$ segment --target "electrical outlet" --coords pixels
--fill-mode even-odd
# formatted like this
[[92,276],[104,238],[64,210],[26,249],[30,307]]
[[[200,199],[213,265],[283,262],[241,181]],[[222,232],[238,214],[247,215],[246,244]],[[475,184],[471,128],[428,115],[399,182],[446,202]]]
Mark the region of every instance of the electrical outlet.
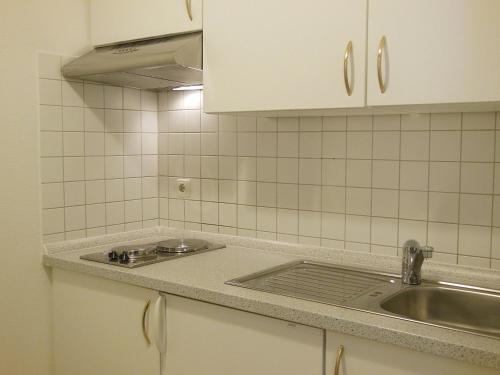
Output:
[[191,189],[191,183],[190,179],[186,179],[180,178],[176,180],[176,193],[177,197],[181,198],[185,198],[190,197]]

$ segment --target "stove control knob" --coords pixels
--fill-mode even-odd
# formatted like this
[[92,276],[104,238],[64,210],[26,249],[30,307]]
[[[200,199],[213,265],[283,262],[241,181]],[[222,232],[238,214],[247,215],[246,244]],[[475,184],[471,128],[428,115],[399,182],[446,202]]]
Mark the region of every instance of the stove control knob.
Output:
[[121,263],[128,263],[129,261],[129,255],[125,252],[124,252],[119,255],[119,259]]
[[119,257],[118,259],[118,253],[116,251],[112,251],[108,253],[108,257],[109,261],[116,262],[114,261],[118,261]]

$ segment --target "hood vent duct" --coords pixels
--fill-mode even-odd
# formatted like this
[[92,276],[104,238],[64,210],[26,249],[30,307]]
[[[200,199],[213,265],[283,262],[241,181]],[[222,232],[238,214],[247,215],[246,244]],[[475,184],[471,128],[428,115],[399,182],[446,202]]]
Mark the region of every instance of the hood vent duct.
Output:
[[202,84],[202,32],[194,33],[100,47],[74,60],[63,66],[62,71],[64,77],[114,85],[154,90],[183,86],[198,85]]

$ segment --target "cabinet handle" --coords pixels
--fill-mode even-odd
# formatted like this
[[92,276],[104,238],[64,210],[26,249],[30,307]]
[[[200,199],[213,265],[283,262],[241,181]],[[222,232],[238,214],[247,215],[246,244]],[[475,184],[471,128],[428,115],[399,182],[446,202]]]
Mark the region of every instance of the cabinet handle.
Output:
[[385,93],[386,89],[386,87],[382,74],[382,58],[383,52],[386,46],[386,37],[384,36],[383,35],[379,43],[377,54],[377,63],[378,81],[381,93]]
[[343,354],[344,350],[344,346],[342,345],[341,345],[338,347],[336,359],[334,370],[334,371],[333,375],[339,375],[340,364]]
[[151,342],[147,332],[146,325],[146,316],[150,306],[151,302],[152,301],[148,300],[145,305],[143,310],[142,319],[142,328],[143,334],[148,346],[152,343]]
[[345,86],[348,96],[351,96],[353,91],[352,87],[349,81],[348,70],[348,65],[349,61],[352,57],[353,44],[352,41],[349,41],[346,47],[344,57],[344,80]]
[[186,11],[187,11],[190,21],[193,21],[192,10],[191,4],[191,0],[185,0]]

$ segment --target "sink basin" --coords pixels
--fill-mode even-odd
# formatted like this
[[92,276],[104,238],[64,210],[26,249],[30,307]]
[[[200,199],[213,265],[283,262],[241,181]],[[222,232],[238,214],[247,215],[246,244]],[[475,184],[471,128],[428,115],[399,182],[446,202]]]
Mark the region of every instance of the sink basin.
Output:
[[379,305],[382,309],[405,318],[456,329],[468,331],[500,338],[500,295],[492,292],[482,292],[471,289],[436,286],[419,286],[406,288],[382,301]]

